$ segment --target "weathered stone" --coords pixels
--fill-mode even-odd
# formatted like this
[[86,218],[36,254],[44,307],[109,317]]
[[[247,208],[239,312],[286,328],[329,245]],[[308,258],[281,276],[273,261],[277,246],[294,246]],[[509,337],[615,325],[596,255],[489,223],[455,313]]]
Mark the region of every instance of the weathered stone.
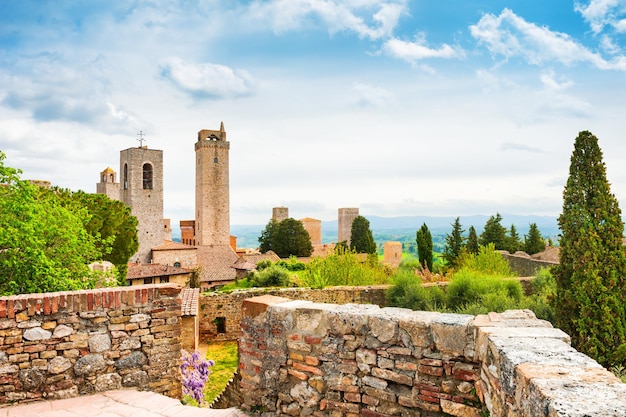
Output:
[[370,317],[369,322],[370,329],[373,335],[379,340],[384,343],[390,342],[396,336],[398,325],[396,321],[390,319],[377,317]]
[[52,332],[45,330],[40,327],[32,327],[24,331],[23,338],[29,341],[46,340],[51,338]]
[[481,417],[480,410],[474,407],[469,406],[451,401],[442,399],[440,402],[441,408],[443,412],[453,416],[460,417]]
[[47,368],[48,372],[55,375],[64,372],[72,366],[71,362],[67,357],[57,356],[50,360]]
[[30,391],[34,391],[39,390],[42,385],[45,381],[45,374],[42,370],[31,368],[33,369],[25,369],[20,371],[18,375],[19,380],[21,383],[24,390]]
[[388,384],[386,380],[366,375],[367,376],[363,376],[362,380],[363,384],[370,386],[374,388],[383,390],[387,388]]
[[135,314],[130,317],[130,323],[135,323],[147,321],[151,319],[151,316],[146,314],[142,314]]
[[105,391],[114,390],[121,388],[122,384],[122,377],[115,373],[108,373],[110,374],[99,375],[96,379],[95,385],[95,389],[97,392],[101,392]]
[[321,398],[320,394],[315,389],[305,382],[296,385],[290,390],[290,394],[293,399],[298,402],[301,407],[312,407],[316,406],[319,402]]
[[119,347],[120,350],[130,350],[137,349],[141,348],[141,340],[138,338],[127,338],[121,340]]
[[53,333],[52,337],[55,338],[62,338],[68,336],[73,333],[74,329],[72,327],[65,325],[62,324],[55,327]]
[[111,348],[111,338],[109,334],[96,334],[89,337],[88,342],[89,348],[91,353],[97,353],[106,351]]
[[143,365],[147,363],[147,358],[144,352],[134,351],[129,355],[125,357],[118,359],[115,363],[115,367],[120,370],[132,368],[139,368],[143,366]]
[[77,360],[73,367],[74,371],[77,376],[89,376],[100,371],[104,370],[106,367],[106,363],[104,359],[102,354],[90,354],[85,356],[84,356]]

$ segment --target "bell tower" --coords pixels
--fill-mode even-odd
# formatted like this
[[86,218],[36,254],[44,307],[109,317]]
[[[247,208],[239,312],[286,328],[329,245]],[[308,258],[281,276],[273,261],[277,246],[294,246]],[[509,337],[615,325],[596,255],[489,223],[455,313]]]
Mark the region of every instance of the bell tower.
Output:
[[202,130],[198,132],[198,138],[195,144],[196,162],[196,217],[195,228],[196,244],[200,246],[230,246],[229,189],[229,143],[226,138],[223,121],[219,130]]
[[120,200],[131,208],[131,212],[138,220],[137,228],[139,244],[138,253],[131,258],[134,262],[137,258],[142,263],[149,263],[151,259],[151,248],[162,245],[164,237],[163,216],[163,150],[148,149],[143,143],[143,136],[139,147],[126,149],[120,152]]

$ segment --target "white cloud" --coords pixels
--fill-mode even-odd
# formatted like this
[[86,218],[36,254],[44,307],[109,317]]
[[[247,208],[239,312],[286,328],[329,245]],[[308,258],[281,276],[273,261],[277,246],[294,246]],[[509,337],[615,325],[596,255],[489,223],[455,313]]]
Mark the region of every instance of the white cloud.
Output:
[[550,70],[541,74],[540,79],[544,86],[550,90],[559,91],[567,89],[573,85],[572,81],[566,80],[560,80],[562,81],[557,80],[554,71]]
[[352,89],[357,93],[358,97],[357,102],[361,105],[367,106],[384,107],[394,102],[394,98],[393,94],[383,88],[370,85],[370,84],[355,83]]
[[572,65],[576,63],[588,63],[599,69],[607,70],[609,69],[626,71],[626,58],[622,55],[617,56],[611,61],[607,61],[600,55],[593,52],[573,39],[568,34],[552,31],[548,28],[527,22],[509,9],[504,9],[498,17],[492,14],[485,14],[476,25],[471,25],[470,30],[473,37],[485,45],[493,55],[499,55],[507,59],[517,56],[526,59],[530,64],[541,65],[548,62],[556,62],[566,65]]
[[208,63],[195,64],[185,62],[179,58],[171,58],[164,61],[161,66],[161,73],[162,77],[172,82],[175,87],[196,98],[227,98],[248,96],[254,93],[253,81],[250,75],[246,71],[233,69],[223,65]]
[[534,153],[543,153],[543,151],[539,148],[520,143],[505,142],[500,145],[500,150],[505,151],[518,151]]
[[355,33],[360,37],[366,37],[372,39],[378,39],[390,36],[396,26],[401,15],[406,13],[406,0],[374,1],[368,0],[354,1],[322,0],[275,0],[271,1],[255,1],[247,11],[259,21],[270,21],[275,32],[282,32],[292,30],[298,30],[310,25],[316,25],[316,19],[322,22],[327,28],[330,33],[342,31],[350,31]]
[[580,3],[576,3],[575,10],[581,14],[585,20],[589,23],[592,30],[595,34],[602,32],[606,26],[614,26],[619,31],[619,27],[624,25],[624,20],[620,20],[616,17],[620,14],[624,14],[626,7],[626,2],[623,0],[591,0],[588,4],[584,5]]
[[425,59],[436,58],[447,59],[460,58],[464,57],[464,51],[459,48],[453,47],[445,43],[437,49],[428,46],[423,34],[419,34],[413,42],[396,39],[390,39],[385,42],[382,49],[386,53],[392,56],[411,62],[419,61]]

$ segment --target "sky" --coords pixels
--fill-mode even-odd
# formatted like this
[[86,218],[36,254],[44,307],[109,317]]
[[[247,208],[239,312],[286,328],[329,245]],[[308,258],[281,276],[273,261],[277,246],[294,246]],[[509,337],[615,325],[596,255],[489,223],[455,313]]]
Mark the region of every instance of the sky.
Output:
[[119,151],[139,145],[138,132],[144,133],[147,147],[164,151],[164,214],[176,228],[179,220],[194,218],[195,192],[194,144],[200,129],[218,129],[223,120],[230,145],[230,224],[266,224],[274,207],[287,206],[291,217],[336,220],[338,207],[357,207],[364,216],[460,216],[502,213],[559,216],[575,137],[585,129],[598,136],[612,189],[624,209],[626,195],[626,0],[543,1],[535,0],[282,0],[128,1],[0,0],[0,150],[6,154],[5,165],[22,169],[24,178],[45,180],[64,188],[95,192],[100,172],[109,166],[119,172]]

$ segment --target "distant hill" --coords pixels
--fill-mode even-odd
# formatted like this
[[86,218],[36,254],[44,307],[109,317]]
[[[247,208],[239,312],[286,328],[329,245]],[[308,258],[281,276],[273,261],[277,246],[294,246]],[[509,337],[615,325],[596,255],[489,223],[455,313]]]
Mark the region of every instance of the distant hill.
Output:
[[[377,242],[384,240],[406,240],[408,235],[413,240],[416,232],[422,224],[426,223],[432,235],[444,235],[450,232],[456,217],[405,216],[398,217],[365,216],[370,222],[370,227]],[[543,236],[557,238],[559,231],[556,217],[546,216],[520,215],[501,214],[503,219],[501,223],[507,230],[513,223],[521,237],[528,232],[530,223],[536,223]],[[231,225],[231,234],[237,236],[239,247],[258,247],[258,238],[266,225],[262,225]],[[474,226],[479,235],[490,215],[474,215],[459,218],[462,226],[466,233],[470,226]],[[336,242],[338,230],[337,220],[331,221],[322,221],[322,242],[327,243]]]

